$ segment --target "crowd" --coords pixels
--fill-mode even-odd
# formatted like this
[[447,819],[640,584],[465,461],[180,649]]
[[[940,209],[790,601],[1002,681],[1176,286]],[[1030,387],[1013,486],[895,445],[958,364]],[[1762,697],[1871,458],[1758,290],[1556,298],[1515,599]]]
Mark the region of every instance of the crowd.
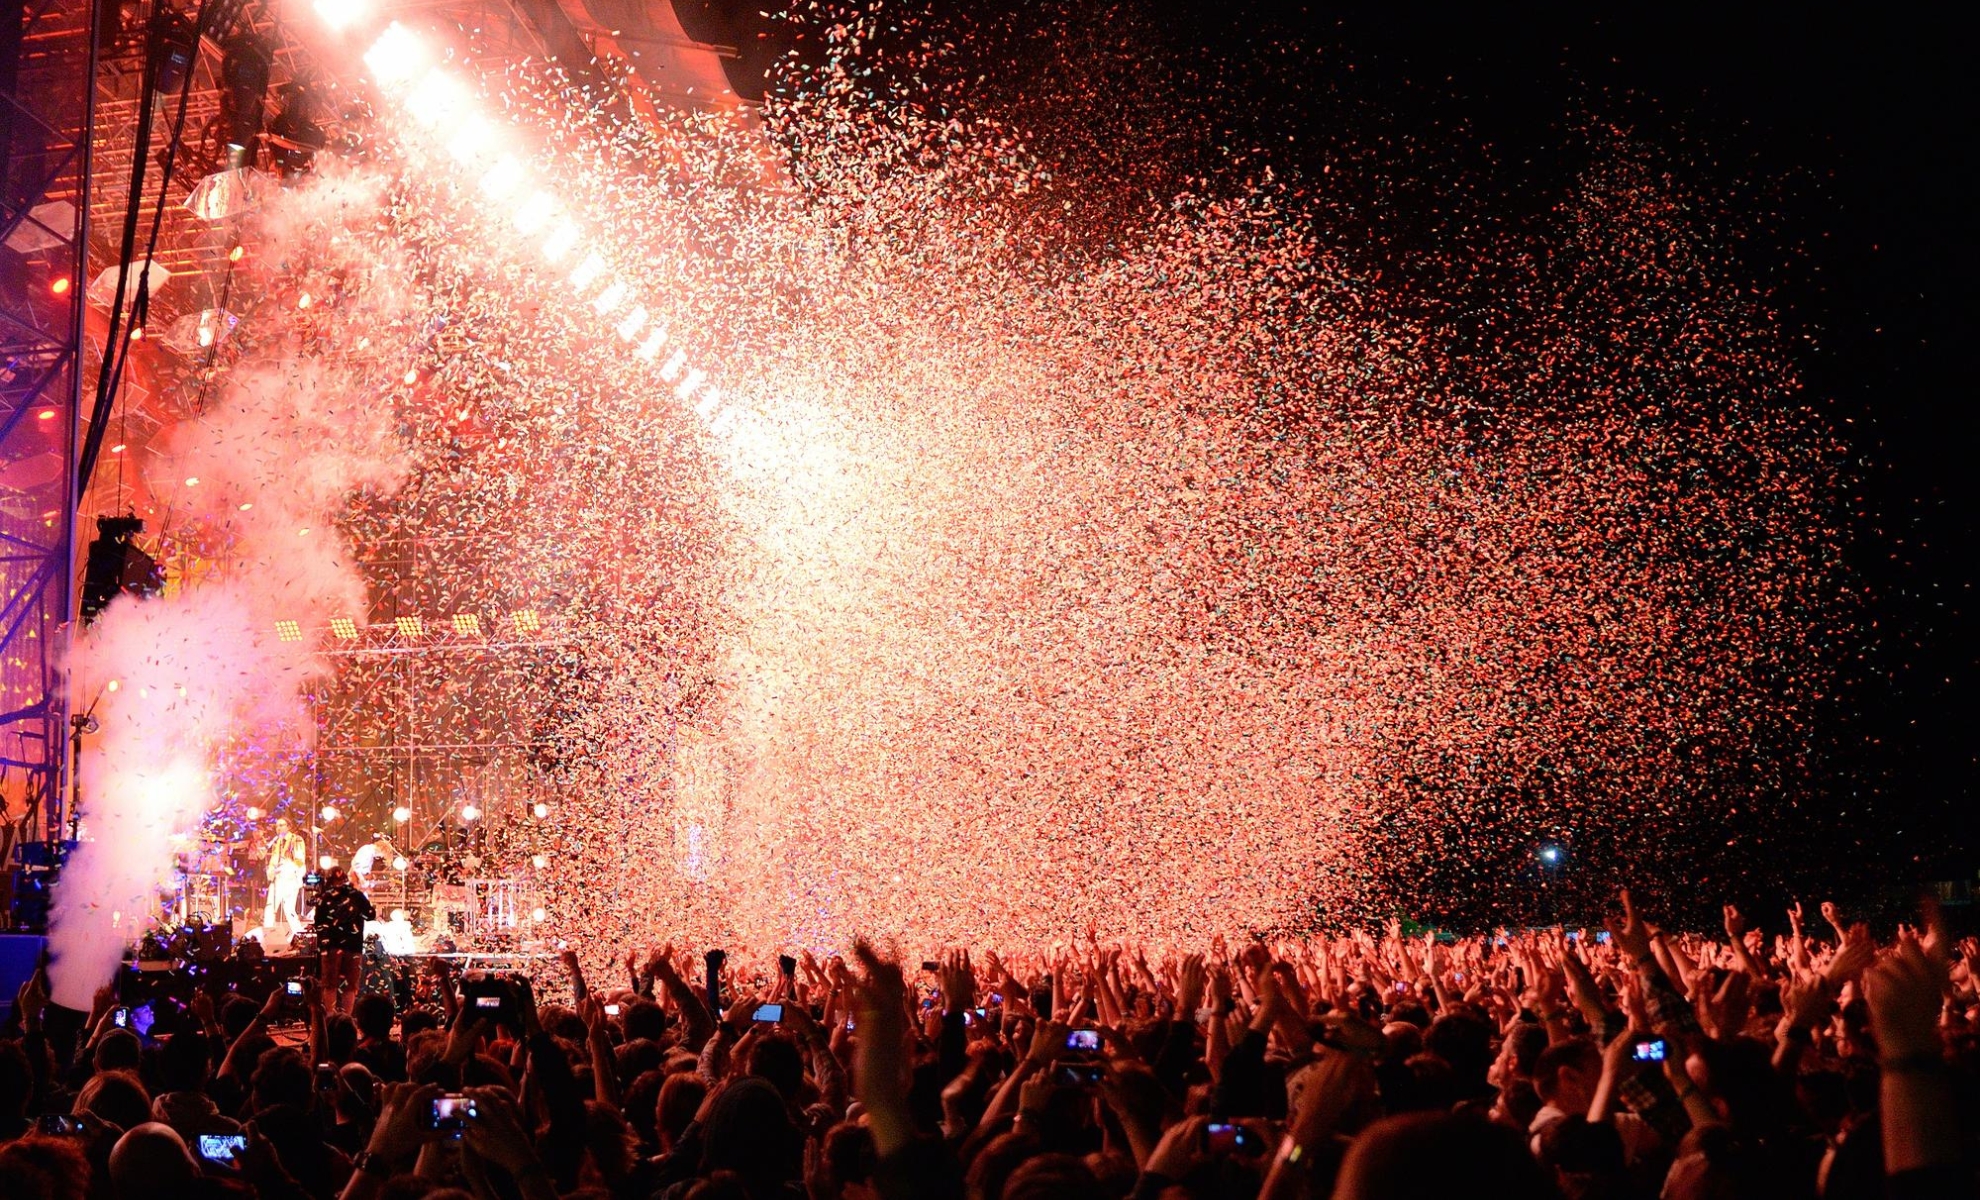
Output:
[[1211,943],[1205,953],[1157,957],[1089,935],[1042,954],[948,953],[903,964],[862,942],[847,959],[658,951],[628,956],[624,980],[586,981],[572,953],[554,978],[434,975],[426,1003],[399,1013],[386,995],[362,995],[347,1016],[336,995],[277,987],[266,1002],[200,996],[139,1034],[107,990],[88,1017],[50,1006],[41,975],[24,985],[0,1042],[0,1195],[12,1200],[250,1197],[278,1200],[598,1197],[602,1200],[1165,1197],[1820,1197],[1976,1195],[1978,941],[1952,943],[1936,913],[1884,940],[1825,905],[1819,930],[1797,910],[1771,935],[1727,907],[1722,937],[1658,929],[1623,896],[1621,915],[1602,931],[1538,931],[1448,939],[1389,931],[1293,942]]

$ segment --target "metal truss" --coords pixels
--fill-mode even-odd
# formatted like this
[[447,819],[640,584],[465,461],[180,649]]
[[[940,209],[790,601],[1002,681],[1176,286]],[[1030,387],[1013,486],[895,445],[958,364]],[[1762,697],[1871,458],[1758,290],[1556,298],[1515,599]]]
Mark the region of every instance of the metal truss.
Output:
[[84,321],[88,235],[87,182],[90,176],[95,34],[90,0],[0,1],[0,52],[13,58],[0,69],[0,224],[0,773],[9,821],[26,817],[25,839],[52,837],[58,831],[69,721],[62,666],[69,634],[75,564],[73,479],[85,358]]

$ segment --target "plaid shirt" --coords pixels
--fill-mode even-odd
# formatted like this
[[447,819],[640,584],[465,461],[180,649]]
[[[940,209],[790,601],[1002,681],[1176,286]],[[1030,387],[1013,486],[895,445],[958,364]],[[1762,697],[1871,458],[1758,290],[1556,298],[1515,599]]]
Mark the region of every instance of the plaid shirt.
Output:
[[[1674,1149],[1690,1127],[1690,1119],[1683,1105],[1659,1066],[1647,1064],[1619,1079],[1617,1093],[1623,1104],[1649,1125]],[[1703,1031],[1690,1002],[1672,986],[1665,973],[1654,962],[1642,966],[1639,972],[1645,987],[1644,1003],[1654,1031],[1674,1045],[1681,1045],[1687,1035]],[[1624,1031],[1624,1017],[1618,1012],[1606,1014],[1599,1034],[1605,1046]]]

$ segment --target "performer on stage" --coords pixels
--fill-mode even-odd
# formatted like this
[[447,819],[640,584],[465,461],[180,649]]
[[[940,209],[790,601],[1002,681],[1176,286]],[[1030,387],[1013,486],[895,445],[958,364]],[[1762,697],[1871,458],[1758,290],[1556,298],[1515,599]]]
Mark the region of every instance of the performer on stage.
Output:
[[266,872],[269,885],[263,923],[264,932],[272,928],[279,907],[283,912],[286,927],[291,939],[301,923],[297,908],[306,867],[306,848],[302,836],[293,833],[286,818],[276,818],[276,835],[269,844]]
[[370,841],[361,846],[353,853],[351,861],[351,873],[357,886],[368,892],[375,881],[392,862],[397,852],[385,833],[375,833]]

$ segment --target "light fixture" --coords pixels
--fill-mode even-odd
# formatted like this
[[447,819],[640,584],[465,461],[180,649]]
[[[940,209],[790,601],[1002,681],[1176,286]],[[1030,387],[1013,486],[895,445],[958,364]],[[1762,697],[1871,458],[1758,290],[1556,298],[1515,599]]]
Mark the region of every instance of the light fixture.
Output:
[[364,61],[375,79],[381,86],[392,87],[407,83],[428,65],[428,50],[419,37],[400,23],[395,22],[387,26],[364,55]]
[[478,820],[482,814],[478,806],[471,803],[462,806],[461,815],[464,821],[471,822]]
[[320,811],[321,819],[327,822],[339,819],[342,814],[334,805],[325,805]]
[[536,818],[540,819],[544,819],[548,817],[550,812],[550,807],[546,802],[538,801],[533,806],[533,813]]
[[329,870],[337,865],[337,859],[331,855],[326,854],[320,856],[318,860],[319,869],[324,870]]
[[402,824],[409,822],[412,818],[413,813],[409,806],[401,805],[394,808],[392,815],[395,822]]

